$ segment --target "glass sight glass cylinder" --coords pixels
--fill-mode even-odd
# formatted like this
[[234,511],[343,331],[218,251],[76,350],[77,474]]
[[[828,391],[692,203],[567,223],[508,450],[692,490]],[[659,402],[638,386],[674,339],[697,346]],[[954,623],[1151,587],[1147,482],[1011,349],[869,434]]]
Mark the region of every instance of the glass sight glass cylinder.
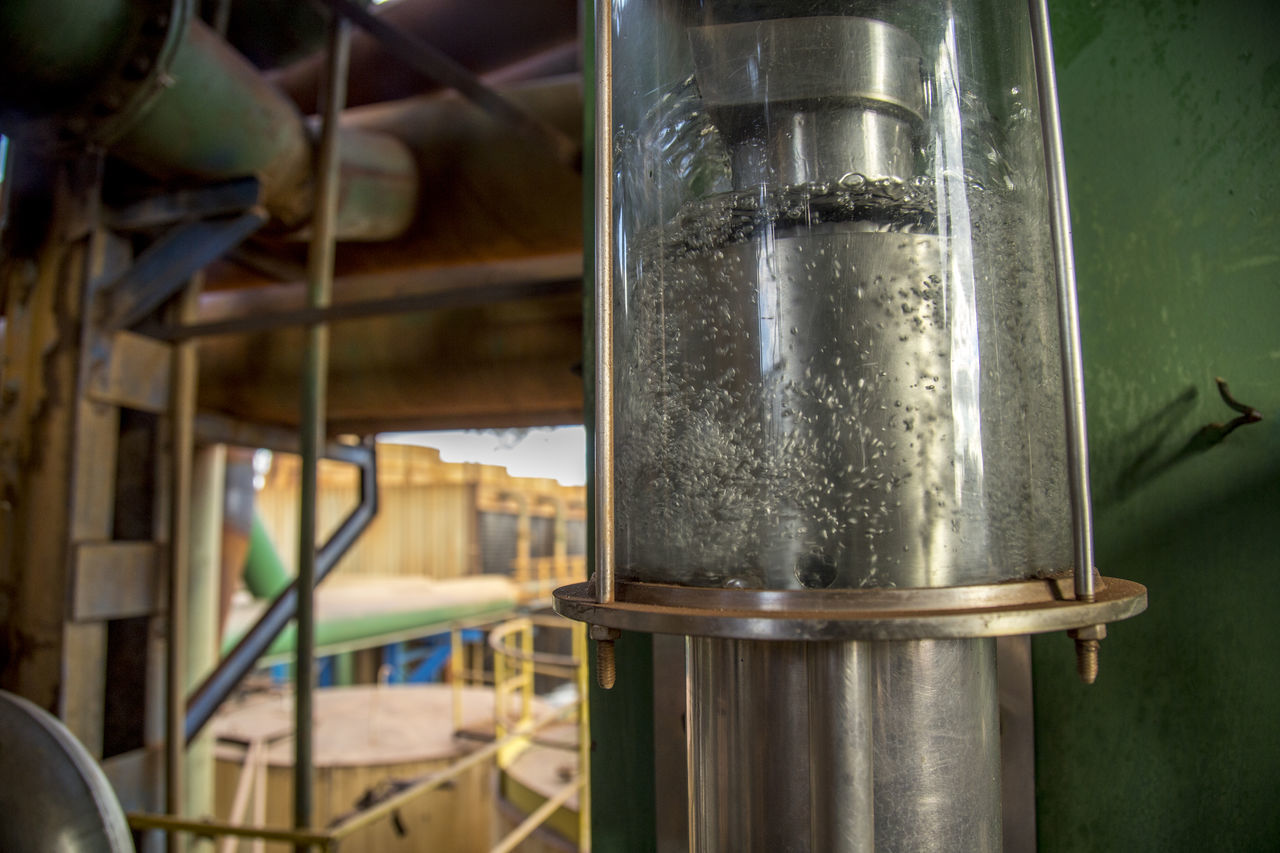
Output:
[[1049,234],[1047,193],[1027,7],[1011,2],[784,2],[777,0],[617,0],[612,5],[612,90],[616,519],[616,574],[623,580],[771,589],[951,586],[1033,576],[1069,568],[1072,559],[1057,294]]

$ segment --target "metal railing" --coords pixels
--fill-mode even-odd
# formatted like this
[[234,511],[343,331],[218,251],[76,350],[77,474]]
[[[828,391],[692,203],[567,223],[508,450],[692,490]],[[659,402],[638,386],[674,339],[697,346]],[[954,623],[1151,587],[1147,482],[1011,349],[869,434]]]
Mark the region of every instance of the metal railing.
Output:
[[[495,743],[506,744],[497,751],[498,770],[505,772],[530,745],[536,727],[534,721],[535,675],[542,675],[562,679],[574,686],[576,700],[562,708],[561,713],[576,709],[578,768],[576,776],[547,797],[544,803],[492,849],[491,853],[508,853],[553,815],[576,794],[578,798],[578,848],[581,853],[590,851],[589,770],[590,731],[587,701],[587,656],[585,623],[573,622],[557,616],[526,616],[509,621],[490,632],[489,645],[494,654],[494,709]],[[568,655],[534,651],[534,628],[571,631],[573,652]]]
[[[491,853],[509,853],[576,795],[578,799],[578,850],[583,853],[590,851],[589,758],[589,712],[585,701],[587,669],[585,624],[554,617],[530,616],[508,621],[491,630],[488,643],[494,654],[494,739],[445,768],[418,780],[362,810],[340,818],[325,829],[296,829],[264,826],[266,798],[266,754],[270,743],[265,740],[249,742],[233,798],[229,820],[193,819],[146,813],[129,813],[127,822],[135,830],[161,830],[223,840],[218,853],[233,851],[237,839],[256,839],[255,851],[266,841],[285,842],[322,851],[335,851],[340,843],[362,830],[386,819],[414,800],[449,783],[472,768],[492,760],[504,772],[533,743],[535,734],[557,723],[577,721],[578,772],[575,777],[547,796],[544,802],[492,848]],[[460,632],[467,626],[460,623],[452,629],[451,673],[453,690],[453,730],[462,729],[462,688],[490,681],[482,667],[470,661]],[[539,715],[534,690],[536,675],[557,677],[575,685],[574,701]],[[562,655],[533,651],[534,628],[572,631],[572,655]],[[252,806],[254,825],[242,822]]]

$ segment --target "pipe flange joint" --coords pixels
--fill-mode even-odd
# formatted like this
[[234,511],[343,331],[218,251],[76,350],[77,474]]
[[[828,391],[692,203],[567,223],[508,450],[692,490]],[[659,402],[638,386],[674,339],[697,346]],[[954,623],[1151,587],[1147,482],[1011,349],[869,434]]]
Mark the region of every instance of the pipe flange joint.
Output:
[[59,133],[107,146],[119,139],[143,116],[158,97],[175,82],[171,72],[174,59],[187,33],[194,14],[194,0],[135,0],[132,36],[127,49],[123,50],[113,71],[105,75],[99,85],[74,110],[55,119]]
[[1105,635],[1105,624],[1133,617],[1147,608],[1147,588],[1127,580],[1099,577],[1094,600],[1076,600],[1070,575],[979,585],[931,588],[884,588],[813,590],[725,589],[625,581],[617,583],[615,601],[599,602],[590,581],[556,589],[554,607],[562,616],[591,624],[590,636],[611,643],[610,632],[619,630],[753,640],[802,641],[859,640],[871,641],[992,637],[1067,631],[1080,642],[1095,643]]

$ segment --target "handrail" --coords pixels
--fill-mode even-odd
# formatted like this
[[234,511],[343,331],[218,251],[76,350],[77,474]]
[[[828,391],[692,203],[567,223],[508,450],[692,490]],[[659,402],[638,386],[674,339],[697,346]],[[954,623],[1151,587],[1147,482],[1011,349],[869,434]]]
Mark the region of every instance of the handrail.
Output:
[[510,853],[535,830],[544,823],[577,792],[585,787],[586,778],[580,774],[561,788],[494,847],[489,853]]
[[204,837],[229,836],[306,844],[325,850],[331,850],[346,837],[403,807],[412,799],[443,786],[467,770],[487,760],[510,743],[544,728],[566,717],[576,706],[570,705],[548,714],[533,724],[528,732],[496,740],[473,752],[441,771],[424,778],[366,809],[342,819],[323,831],[240,825],[224,821],[205,819],[191,819],[140,812],[132,812],[125,816],[133,829],[152,829],[182,832]]
[[[579,772],[493,848],[492,853],[509,853],[577,793],[579,800],[579,851],[589,851],[590,753],[589,709],[586,704],[586,636],[584,623],[572,623],[560,617],[532,615],[511,620],[490,631],[489,646],[495,650],[495,724],[499,733],[495,739],[439,772],[426,776],[367,808],[337,819],[325,830],[283,828],[208,819],[191,819],[140,812],[126,815],[131,828],[164,830],[204,837],[224,836],[291,843],[333,852],[344,839],[388,816],[418,797],[442,787],[466,771],[496,757],[501,770],[509,766],[508,755],[519,755],[542,729],[577,714]],[[578,692],[577,701],[534,719],[532,706],[534,673],[573,678]],[[534,626],[568,629],[573,632],[574,655],[558,655],[532,652],[532,630]],[[520,683],[522,714],[510,731],[503,732],[509,696],[502,689],[503,681]],[[461,673],[461,623],[454,623],[453,632],[455,687],[454,725],[457,730],[460,715],[457,673]],[[496,670],[509,656],[520,664],[518,673],[509,678]],[[522,633],[519,647],[510,646],[506,640],[516,633]],[[245,799],[238,790],[237,800]]]
[[[363,811],[349,817],[330,827],[329,834],[334,841],[339,841],[361,828],[369,825],[399,809],[418,796],[440,787],[465,771],[495,755],[498,751],[524,735],[513,734],[497,740],[473,752],[449,767],[401,790]],[[540,730],[565,717],[575,706],[567,706],[551,713],[534,723],[527,734]]]

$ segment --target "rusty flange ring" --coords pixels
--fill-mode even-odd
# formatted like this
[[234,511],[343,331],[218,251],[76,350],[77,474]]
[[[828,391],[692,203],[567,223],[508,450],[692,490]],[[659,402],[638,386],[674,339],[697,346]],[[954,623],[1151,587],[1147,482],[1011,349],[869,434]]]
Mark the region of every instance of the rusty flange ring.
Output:
[[984,585],[912,589],[760,590],[706,588],[619,581],[614,603],[599,604],[592,582],[574,584],[555,590],[555,611],[569,618],[620,630],[756,640],[897,640],[1010,636],[1066,630],[1124,620],[1144,611],[1147,605],[1147,588],[1131,581],[1098,577],[1094,602],[1076,601],[1070,578],[1055,577]]

